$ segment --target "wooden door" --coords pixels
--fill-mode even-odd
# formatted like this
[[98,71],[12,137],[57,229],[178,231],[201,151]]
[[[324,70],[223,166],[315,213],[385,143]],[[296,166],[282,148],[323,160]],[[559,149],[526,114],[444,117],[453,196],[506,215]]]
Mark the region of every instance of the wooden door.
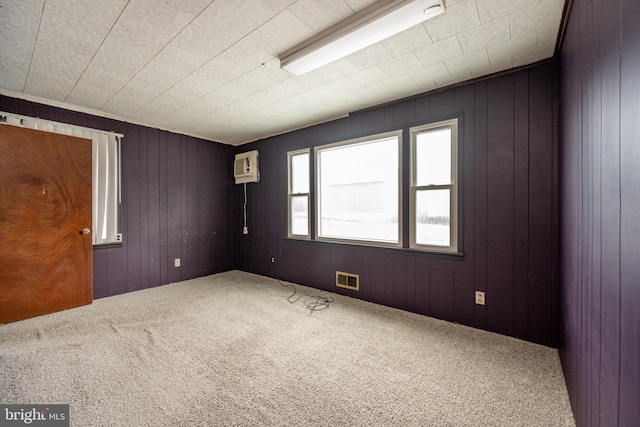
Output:
[[92,145],[90,140],[0,124],[0,324],[11,322],[92,303],[92,237],[89,231],[92,223]]

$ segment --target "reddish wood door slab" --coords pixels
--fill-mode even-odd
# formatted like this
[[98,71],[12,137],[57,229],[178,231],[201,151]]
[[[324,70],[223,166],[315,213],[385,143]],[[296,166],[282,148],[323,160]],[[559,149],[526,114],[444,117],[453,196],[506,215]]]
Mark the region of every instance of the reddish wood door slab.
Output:
[[92,303],[92,238],[90,233],[83,235],[82,230],[91,228],[92,220],[92,145],[90,140],[0,124],[0,324],[15,321]]

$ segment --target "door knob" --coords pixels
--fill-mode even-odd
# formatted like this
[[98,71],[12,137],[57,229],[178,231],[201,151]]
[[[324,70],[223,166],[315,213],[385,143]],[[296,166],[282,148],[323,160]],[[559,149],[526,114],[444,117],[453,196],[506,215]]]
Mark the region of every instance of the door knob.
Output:
[[84,228],[81,232],[82,234],[86,234],[85,235],[90,233],[91,231],[90,229],[86,228]]

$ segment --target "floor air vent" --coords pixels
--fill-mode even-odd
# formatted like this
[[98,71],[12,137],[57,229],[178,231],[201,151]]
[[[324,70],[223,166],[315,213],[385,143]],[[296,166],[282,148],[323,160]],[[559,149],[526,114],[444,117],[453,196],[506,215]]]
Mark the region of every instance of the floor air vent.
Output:
[[344,288],[359,291],[359,275],[355,274],[348,273],[336,271],[336,286]]

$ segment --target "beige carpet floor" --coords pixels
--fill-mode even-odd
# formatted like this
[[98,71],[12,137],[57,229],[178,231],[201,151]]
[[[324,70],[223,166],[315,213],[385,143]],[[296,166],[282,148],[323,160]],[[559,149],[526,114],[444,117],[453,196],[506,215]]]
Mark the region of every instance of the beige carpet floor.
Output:
[[0,403],[70,404],[71,426],[201,426],[258,425],[305,426],[574,426],[557,350],[511,338],[297,285],[298,294],[331,296],[335,300],[324,310],[311,313],[303,303],[316,301],[308,296],[291,305],[287,300],[293,291],[272,279],[237,271],[233,271],[95,301],[92,305],[0,326]]

